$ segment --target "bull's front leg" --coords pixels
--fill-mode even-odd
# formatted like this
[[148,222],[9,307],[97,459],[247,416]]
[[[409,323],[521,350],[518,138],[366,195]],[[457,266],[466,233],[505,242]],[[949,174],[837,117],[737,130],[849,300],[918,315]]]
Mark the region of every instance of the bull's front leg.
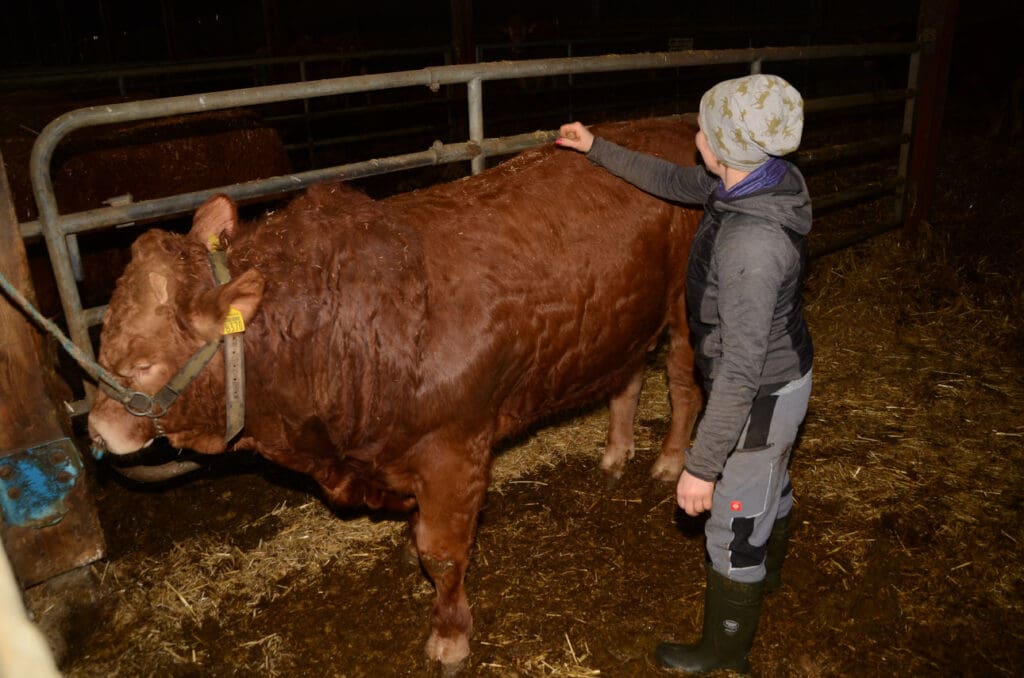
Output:
[[642,364],[623,389],[612,397],[609,404],[609,424],[606,448],[600,463],[600,469],[616,480],[622,477],[627,462],[635,456],[634,431],[634,420],[642,387],[644,371]]
[[469,640],[472,630],[472,618],[464,586],[464,578],[479,513],[485,497],[489,468],[489,445],[480,440],[468,445],[465,441],[448,442],[438,439],[416,452],[421,460],[418,476],[417,498],[419,510],[412,529],[421,564],[433,582],[436,590],[436,600],[431,615],[431,633],[425,648],[429,657],[448,666],[455,666],[470,654]]
[[[685,463],[685,450],[689,445],[695,422],[703,404],[702,394],[694,376],[694,354],[684,322],[672,327],[666,367],[668,379],[671,419],[668,433],[663,441],[660,454],[651,469],[651,475],[654,479],[673,483],[677,481]],[[680,303],[680,319],[686,315]]]

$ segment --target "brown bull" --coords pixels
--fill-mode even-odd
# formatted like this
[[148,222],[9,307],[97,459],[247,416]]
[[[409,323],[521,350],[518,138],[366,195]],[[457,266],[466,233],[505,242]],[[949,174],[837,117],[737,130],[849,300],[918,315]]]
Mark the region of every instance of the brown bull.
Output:
[[[467,656],[472,622],[463,582],[478,513],[485,498],[494,443],[552,413],[611,397],[609,439],[600,467],[617,478],[633,452],[632,426],[646,354],[666,325],[672,329],[668,365],[673,421],[652,475],[675,481],[700,403],[685,323],[683,284],[686,258],[699,214],[645,195],[575,154],[551,147],[529,151],[479,176],[375,202],[343,185],[319,185],[255,225],[241,226],[231,200],[217,195],[198,210],[189,236],[153,230],[139,238],[105,317],[99,360],[131,389],[154,394],[204,342],[218,339],[228,308],[239,309],[245,323],[247,406],[244,430],[234,442],[225,444],[225,384],[222,351],[159,420],[131,415],[116,401],[100,394],[88,422],[95,441],[117,454],[134,452],[162,434],[172,445],[212,454],[239,448],[255,449],[267,459],[314,477],[332,503],[409,510],[415,548],[437,591],[427,652],[432,658],[451,665]],[[686,165],[694,163],[694,128],[680,122],[640,121],[601,128],[602,136]],[[225,239],[232,281],[216,287],[207,264],[205,242],[212,233]]]

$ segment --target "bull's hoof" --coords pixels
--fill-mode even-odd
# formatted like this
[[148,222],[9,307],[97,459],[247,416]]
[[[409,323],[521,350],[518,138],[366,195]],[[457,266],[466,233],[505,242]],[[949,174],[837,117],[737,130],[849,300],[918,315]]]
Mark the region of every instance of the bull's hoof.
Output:
[[682,471],[685,460],[684,458],[666,458],[660,455],[652,467],[650,473],[651,477],[657,481],[669,483],[676,483]]
[[608,478],[610,485],[614,485],[624,474],[627,462],[635,456],[635,450],[631,447],[617,447],[610,445],[606,448],[599,464],[599,468]]
[[599,466],[601,473],[606,476],[609,483],[614,484],[624,476],[625,467],[625,461],[619,461],[616,463],[607,463],[603,459]]
[[426,651],[429,658],[442,664],[445,670],[446,675],[452,675],[459,670],[470,652],[468,635],[461,635],[450,637],[443,637],[433,631],[427,642]]

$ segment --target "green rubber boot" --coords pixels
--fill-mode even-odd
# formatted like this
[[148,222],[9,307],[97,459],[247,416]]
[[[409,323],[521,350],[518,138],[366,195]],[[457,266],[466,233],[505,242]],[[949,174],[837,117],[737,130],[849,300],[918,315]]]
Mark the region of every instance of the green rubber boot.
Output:
[[783,562],[788,551],[792,518],[792,512],[784,517],[776,520],[767,544],[767,549],[765,565],[766,569],[765,583],[765,593],[771,593],[780,588],[782,584],[781,571]]
[[732,581],[708,567],[702,637],[696,645],[660,643],[655,650],[655,658],[661,666],[697,674],[702,674],[721,669],[727,669],[742,673],[750,673],[748,656],[756,632],[764,589],[764,583],[746,584]]

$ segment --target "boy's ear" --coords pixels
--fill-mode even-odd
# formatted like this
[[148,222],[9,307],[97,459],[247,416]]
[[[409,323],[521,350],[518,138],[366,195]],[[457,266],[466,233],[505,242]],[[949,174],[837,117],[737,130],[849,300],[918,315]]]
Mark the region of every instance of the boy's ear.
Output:
[[206,341],[215,341],[223,334],[224,324],[229,312],[234,309],[240,313],[244,324],[248,325],[257,312],[262,299],[265,283],[263,276],[255,269],[250,269],[239,276],[222,285],[200,294],[192,303],[189,318],[195,332]]

